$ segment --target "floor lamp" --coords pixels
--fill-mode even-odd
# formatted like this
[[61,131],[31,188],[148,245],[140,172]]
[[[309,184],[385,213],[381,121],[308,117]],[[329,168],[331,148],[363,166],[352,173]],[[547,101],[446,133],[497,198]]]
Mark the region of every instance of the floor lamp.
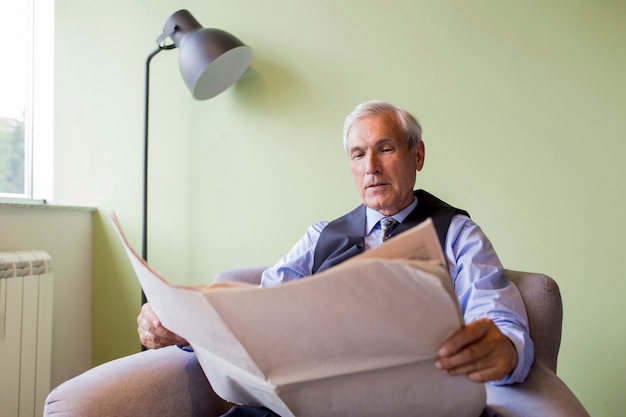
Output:
[[[203,28],[193,16],[186,10],[180,10],[172,15],[166,20],[162,34],[156,40],[158,47],[148,55],[145,68],[144,135],[143,181],[142,258],[148,262],[148,152],[149,100],[150,63],[153,57],[163,50],[179,48],[179,68],[185,83],[195,99],[202,100],[209,99],[219,94],[235,83],[245,72],[250,65],[252,57],[251,49],[234,36],[222,30]],[[142,290],[142,303],[146,302],[145,295]]]

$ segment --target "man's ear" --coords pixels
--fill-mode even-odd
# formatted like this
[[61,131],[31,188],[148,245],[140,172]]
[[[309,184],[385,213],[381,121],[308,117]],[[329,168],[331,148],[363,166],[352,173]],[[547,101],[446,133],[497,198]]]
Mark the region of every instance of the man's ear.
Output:
[[425,146],[423,140],[422,141],[421,139],[416,148],[416,169],[417,171],[421,171],[424,165],[425,155]]

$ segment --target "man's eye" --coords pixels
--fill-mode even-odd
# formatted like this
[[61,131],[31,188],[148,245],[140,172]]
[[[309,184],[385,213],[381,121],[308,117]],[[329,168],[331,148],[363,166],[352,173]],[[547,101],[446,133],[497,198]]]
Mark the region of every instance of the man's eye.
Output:
[[364,156],[364,153],[353,153],[352,155],[352,159],[358,159]]
[[387,152],[391,152],[395,149],[391,147],[385,147],[387,148],[383,148],[382,151],[382,152],[386,153]]

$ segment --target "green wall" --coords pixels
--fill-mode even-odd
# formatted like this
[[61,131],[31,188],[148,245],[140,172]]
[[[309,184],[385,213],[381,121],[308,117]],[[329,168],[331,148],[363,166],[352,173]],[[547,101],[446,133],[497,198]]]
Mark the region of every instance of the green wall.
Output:
[[276,262],[314,220],[334,218],[358,204],[340,142],[343,117],[359,102],[375,98],[389,100],[412,111],[422,121],[428,158],[416,184],[469,211],[489,235],[507,268],[550,273],[561,285],[565,314],[559,373],[594,416],[620,416],[626,407],[625,315],[620,305],[626,286],[619,260],[626,248],[622,239],[626,226],[624,186],[626,75],[626,3],[614,1],[428,1],[320,0],[255,2],[242,0],[188,1],[182,6],[164,0],[88,2],[76,0],[57,0],[55,114],[56,200],[98,206],[94,236],[93,363],[97,364],[139,350],[134,323],[139,307],[139,289],[106,216],[114,208],[134,245],[139,246],[144,61],[168,16],[186,6],[204,26],[229,30],[254,49],[253,67],[237,85],[210,101],[196,103],[188,94],[176,69],[177,51],[162,53],[153,60],[150,147],[150,260],[154,267],[174,282],[207,283],[220,269]]

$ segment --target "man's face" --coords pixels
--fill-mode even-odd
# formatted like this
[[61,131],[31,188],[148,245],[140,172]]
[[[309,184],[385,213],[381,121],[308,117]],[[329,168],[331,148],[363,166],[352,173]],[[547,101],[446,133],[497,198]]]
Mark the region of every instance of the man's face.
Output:
[[416,177],[416,171],[422,170],[425,153],[422,140],[414,151],[410,151],[406,140],[402,135],[395,118],[391,113],[387,112],[376,116],[369,116],[356,120],[350,129],[347,137],[348,153],[352,175],[363,202],[367,207],[378,211],[385,215],[393,215],[409,205],[413,200],[413,188]]

